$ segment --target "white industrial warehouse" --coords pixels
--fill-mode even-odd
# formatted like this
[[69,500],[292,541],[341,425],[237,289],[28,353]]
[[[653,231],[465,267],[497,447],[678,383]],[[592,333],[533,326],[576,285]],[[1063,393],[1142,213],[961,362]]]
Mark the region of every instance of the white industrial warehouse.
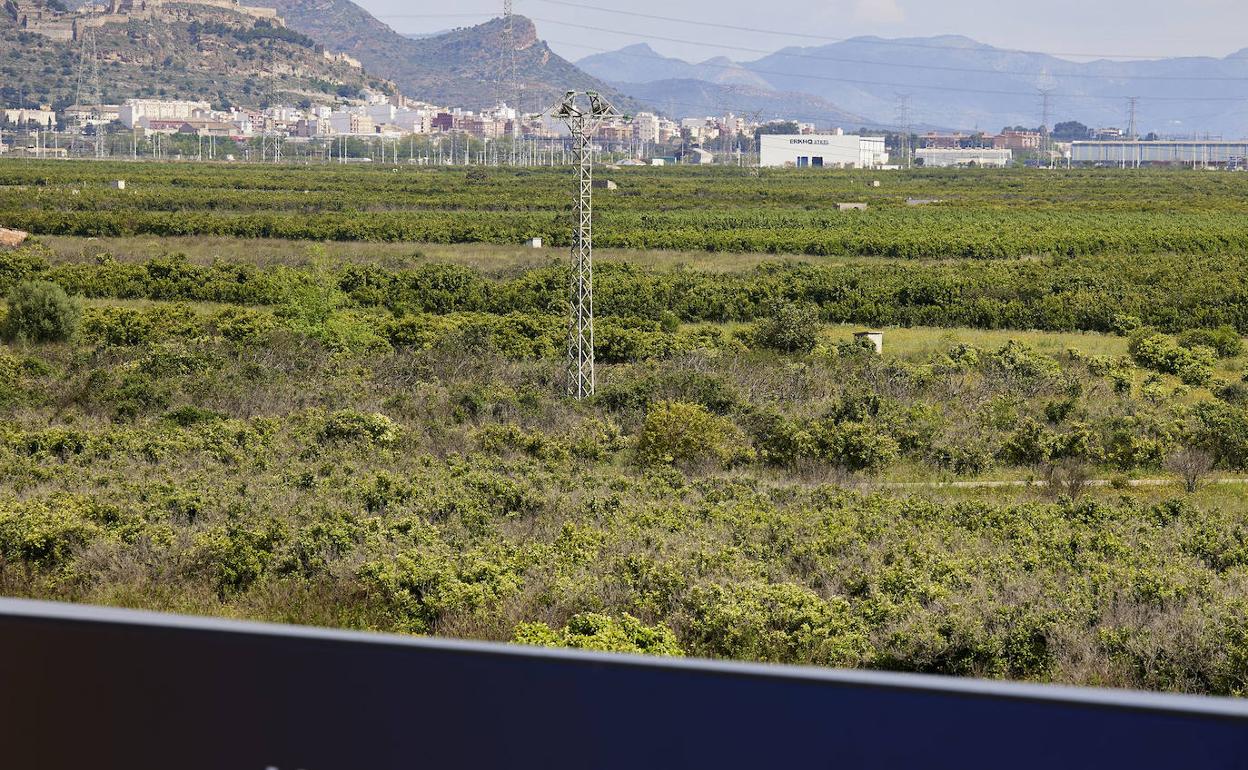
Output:
[[924,167],[935,168],[966,166],[989,167],[1005,167],[1012,161],[1012,151],[1008,149],[980,148],[922,148],[915,151],[915,161]]
[[1071,163],[1119,166],[1166,165],[1207,166],[1228,166],[1243,167],[1248,154],[1248,141],[1213,141],[1209,140],[1183,141],[1077,141],[1072,144]]
[[765,134],[760,137],[760,165],[764,167],[828,168],[878,168],[889,163],[884,138],[842,134],[792,135]]

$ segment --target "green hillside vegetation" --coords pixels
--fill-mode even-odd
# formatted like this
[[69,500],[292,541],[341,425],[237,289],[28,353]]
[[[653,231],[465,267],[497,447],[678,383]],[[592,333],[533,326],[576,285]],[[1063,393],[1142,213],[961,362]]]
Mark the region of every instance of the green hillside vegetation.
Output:
[[[393,86],[356,68],[324,59],[321,47],[300,33],[231,11],[203,6],[168,4],[163,18],[100,27],[96,31],[102,103],[115,103],[134,97],[206,100],[219,109],[231,106],[255,107],[275,103],[333,102],[344,96],[356,96],[363,87],[392,92]],[[50,104],[59,109],[74,103],[78,95],[81,52],[80,43],[60,42],[19,30],[10,16],[0,12],[0,101],[15,105],[22,100],[26,105]]]

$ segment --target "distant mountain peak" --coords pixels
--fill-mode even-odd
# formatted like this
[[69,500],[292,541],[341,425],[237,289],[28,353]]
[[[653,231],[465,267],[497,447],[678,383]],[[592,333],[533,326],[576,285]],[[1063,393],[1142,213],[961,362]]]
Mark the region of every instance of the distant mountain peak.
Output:
[[632,55],[642,55],[659,58],[664,58],[647,43],[643,42],[623,47],[618,51]]
[[602,91],[619,109],[635,111],[639,105],[557,55],[539,38],[533,20],[520,15],[513,16],[512,24],[518,85],[504,82],[505,20],[499,16],[480,24],[454,29],[442,34],[412,38],[397,33],[351,0],[248,0],[275,6],[291,28],[309,36],[331,51],[345,53],[361,61],[368,70],[395,82],[403,94],[444,106],[459,106],[471,109],[493,106],[499,99],[510,103],[520,98],[519,108],[536,112],[547,107],[568,89]]

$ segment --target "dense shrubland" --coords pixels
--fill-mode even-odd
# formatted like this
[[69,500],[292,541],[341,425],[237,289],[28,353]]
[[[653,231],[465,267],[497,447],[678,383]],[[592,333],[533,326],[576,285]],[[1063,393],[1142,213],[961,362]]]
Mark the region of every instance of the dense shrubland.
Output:
[[[622,169],[604,172],[621,181],[621,189],[598,195],[595,241],[605,247],[920,258],[1179,253],[1214,255],[1244,251],[1248,244],[1246,181],[1236,175],[1187,172],[1106,172],[964,171],[771,173],[732,169],[694,170]],[[0,221],[38,233],[87,236],[150,235],[217,235],[324,240],[518,243],[535,235],[554,245],[567,245],[568,179],[562,169],[335,168],[102,164],[73,166],[26,162],[0,168]],[[838,212],[833,204],[840,199],[869,202],[868,211]],[[106,189],[107,180],[121,176],[131,182],[124,191]],[[935,205],[907,206],[907,198],[940,199]],[[884,182],[880,188],[867,186],[872,177]]]
[[[817,327],[830,302],[791,289],[811,268],[783,265],[741,275],[653,274],[622,266],[604,270],[598,395],[581,405],[561,398],[561,272],[553,267],[502,279],[444,265],[397,273],[371,268],[195,266],[183,262],[52,264],[33,246],[0,258],[6,288],[41,279],[88,296],[69,342],[14,341],[0,349],[0,586],[4,593],[330,625],[606,649],[1234,693],[1248,687],[1248,545],[1244,510],[1172,487],[1128,493],[1128,478],[1194,471],[1194,490],[1207,475],[1248,471],[1248,412],[1226,372],[1236,362],[1238,336],[1216,327],[1173,335],[1120,316],[1116,328],[1131,336],[1130,355],[1042,354],[1018,342],[987,348],[954,343],[921,361],[882,356]],[[984,478],[1048,479],[1053,485],[1002,494],[993,502],[895,486],[894,481]],[[715,314],[690,309],[733,305],[736,326],[700,323]],[[1186,385],[1192,365],[1178,350],[1194,354],[1209,375]],[[1089,490],[1091,477],[1109,478],[1118,489]],[[653,293],[668,280],[687,282],[669,295]]]
[[[173,254],[136,262],[94,250],[69,260],[36,243],[0,256],[0,593],[327,625],[668,655],[694,655],[1236,694],[1248,691],[1248,509],[1237,486],[1208,481],[1248,473],[1248,398],[1241,334],[1248,331],[1243,177],[1226,174],[917,173],[884,175],[882,188],[867,188],[865,174],[618,173],[622,189],[602,196],[598,244],[868,255],[1037,257],[966,262],[780,261],[734,272],[600,263],[596,275],[598,394],[582,404],[563,399],[565,267],[483,270],[413,258],[400,266],[336,260],[330,243],[285,266],[219,259],[203,265]],[[563,237],[566,176],[557,171],[508,172],[0,163],[0,223],[65,233],[233,233],[292,237],[512,241],[528,235]],[[828,323],[1105,332],[1050,356],[1018,340],[972,345],[951,336],[923,355],[894,355],[891,330],[882,357]],[[869,200],[870,212],[827,213],[832,200]],[[984,492],[931,483],[1016,482]],[[118,176],[131,180],[126,194],[102,189]],[[907,209],[906,195],[947,202]]]
[[[1238,355],[1237,334],[1248,332],[1248,260],[1243,256],[1198,257],[1157,255],[1145,259],[1109,256],[1051,260],[821,265],[790,261],[766,263],[750,270],[727,272],[689,269],[647,270],[628,263],[602,263],[596,268],[595,308],[622,334],[640,336],[670,328],[673,323],[745,322],[791,314],[817,315],[820,320],[894,326],[965,326],[989,329],[1085,330],[1140,335],[1152,330],[1187,335],[1173,344],[1199,358],[1198,348],[1208,348],[1218,355]],[[0,293],[25,280],[46,280],[89,298],[175,300],[278,306],[300,291],[331,292],[326,298],[361,309],[380,309],[396,317],[424,314],[476,313],[518,319],[563,313],[567,266],[559,262],[522,272],[492,275],[464,266],[435,263],[397,270],[367,263],[328,267],[330,250],[322,252],[321,269],[261,268],[246,262],[222,260],[200,265],[174,254],[136,262],[115,260],[105,252],[88,261],[62,262],[50,251],[37,245],[0,254]],[[771,344],[781,350],[796,350],[810,341],[784,337],[777,326]],[[1173,369],[1179,362],[1149,364]]]

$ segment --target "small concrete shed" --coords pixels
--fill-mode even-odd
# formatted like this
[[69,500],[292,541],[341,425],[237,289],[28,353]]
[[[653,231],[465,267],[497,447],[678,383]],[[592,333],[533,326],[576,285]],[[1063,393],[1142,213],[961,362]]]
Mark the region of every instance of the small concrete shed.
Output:
[[855,340],[866,340],[870,342],[874,348],[877,354],[882,354],[883,350],[883,332],[876,330],[866,330],[854,333]]

